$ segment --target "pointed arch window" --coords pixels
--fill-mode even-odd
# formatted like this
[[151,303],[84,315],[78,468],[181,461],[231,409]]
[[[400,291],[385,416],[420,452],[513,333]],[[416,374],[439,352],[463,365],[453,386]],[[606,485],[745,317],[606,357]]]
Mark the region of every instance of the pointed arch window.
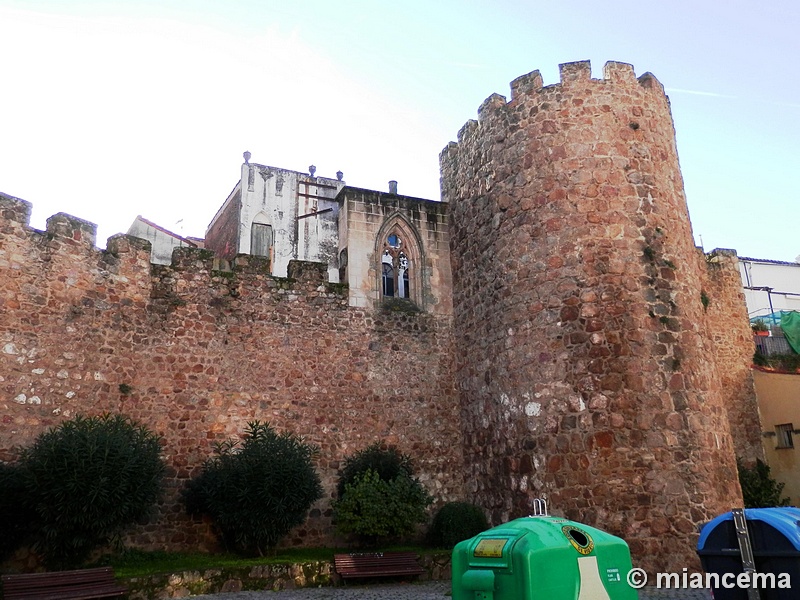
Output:
[[382,293],[384,297],[410,298],[410,282],[409,273],[411,266],[409,259],[403,248],[402,239],[395,233],[388,235],[384,244],[381,262],[382,272]]

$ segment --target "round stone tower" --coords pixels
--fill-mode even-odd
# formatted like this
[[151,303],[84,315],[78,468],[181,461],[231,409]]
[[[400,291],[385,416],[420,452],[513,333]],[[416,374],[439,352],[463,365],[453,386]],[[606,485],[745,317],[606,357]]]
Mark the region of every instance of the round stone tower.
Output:
[[631,64],[606,63],[603,79],[592,79],[588,61],[561,65],[561,83],[544,87],[537,71],[513,81],[511,101],[493,94],[479,107],[479,120],[468,122],[441,155],[443,199],[450,202],[454,308],[468,490],[475,501],[490,510],[495,523],[530,512],[530,499],[546,496],[553,511],[625,537],[639,566],[662,571],[698,565],[694,549],[698,523],[741,503],[731,438],[714,359],[703,331],[699,254],[695,249],[682,183],[669,104],[661,84],[649,73],[636,78]]

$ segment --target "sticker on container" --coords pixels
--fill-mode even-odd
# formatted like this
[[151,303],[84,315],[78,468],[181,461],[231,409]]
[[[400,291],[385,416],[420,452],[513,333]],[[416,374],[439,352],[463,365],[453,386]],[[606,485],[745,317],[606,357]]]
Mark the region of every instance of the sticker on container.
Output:
[[618,568],[614,568],[612,569],[607,569],[607,581],[612,583],[615,582],[620,582],[621,578],[620,573]]
[[473,556],[477,558],[501,558],[502,556],[503,550],[508,541],[508,538],[497,539],[487,538],[480,541],[474,549]]
[[588,555],[594,550],[594,543],[590,535],[581,529],[571,525],[562,526],[562,532],[576,550],[583,555]]

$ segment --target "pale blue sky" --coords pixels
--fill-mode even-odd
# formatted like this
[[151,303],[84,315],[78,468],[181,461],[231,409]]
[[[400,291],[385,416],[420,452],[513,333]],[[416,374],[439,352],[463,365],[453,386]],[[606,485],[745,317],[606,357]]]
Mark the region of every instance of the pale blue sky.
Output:
[[794,177],[800,170],[800,6],[795,2],[692,1],[510,1],[246,1],[242,0],[86,2],[0,0],[0,191],[34,202],[33,225],[41,228],[49,215],[62,211],[98,223],[100,247],[108,236],[125,230],[138,213],[182,234],[199,236],[238,179],[243,150],[250,150],[253,161],[302,171],[315,163],[318,175],[333,177],[340,168],[351,185],[386,190],[388,179],[398,179],[400,193],[439,199],[438,153],[493,92],[508,95],[510,80],[539,68],[547,85],[558,81],[558,63],[590,59],[597,77],[608,59],[632,63],[638,75],[650,71],[665,85],[671,100],[683,173],[696,240],[707,248],[732,247],[743,256],[791,261],[800,254],[800,195]]

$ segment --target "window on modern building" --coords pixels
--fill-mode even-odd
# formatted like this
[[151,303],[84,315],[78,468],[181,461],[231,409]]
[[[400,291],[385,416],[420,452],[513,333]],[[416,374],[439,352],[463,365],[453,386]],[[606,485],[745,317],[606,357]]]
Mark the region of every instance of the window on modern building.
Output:
[[395,234],[391,234],[386,239],[381,259],[382,273],[382,293],[384,297],[410,298],[409,271],[411,267],[408,257],[402,249],[402,240]]
[[253,223],[251,230],[251,240],[250,255],[270,257],[270,253],[273,243],[273,237],[272,228],[270,225],[259,223]]
[[775,427],[776,433],[776,448],[794,448],[793,439],[793,431],[794,429],[792,423],[780,424]]

